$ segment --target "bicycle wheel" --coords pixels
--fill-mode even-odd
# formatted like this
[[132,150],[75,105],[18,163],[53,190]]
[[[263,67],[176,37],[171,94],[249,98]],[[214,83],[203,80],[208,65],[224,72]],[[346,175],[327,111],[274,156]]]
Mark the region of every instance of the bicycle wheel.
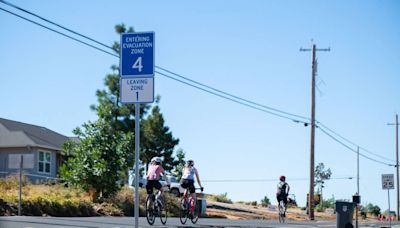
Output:
[[188,215],[188,208],[187,201],[184,196],[183,198],[182,196],[180,203],[180,208],[179,212],[180,220],[183,225],[186,223]]
[[159,213],[160,219],[162,223],[163,224],[165,225],[167,220],[168,206],[167,204],[164,196],[161,196],[161,205],[158,201],[157,203],[159,203]]
[[194,225],[197,221],[198,221],[200,209],[200,205],[195,202],[194,203],[194,209],[191,215],[191,220]]
[[285,221],[285,214],[283,202],[281,201],[279,205],[279,221],[280,223],[284,223]]
[[153,198],[152,200],[153,195],[148,195],[146,201],[145,208],[146,216],[147,220],[150,225],[153,225],[155,221],[155,216],[154,205]]

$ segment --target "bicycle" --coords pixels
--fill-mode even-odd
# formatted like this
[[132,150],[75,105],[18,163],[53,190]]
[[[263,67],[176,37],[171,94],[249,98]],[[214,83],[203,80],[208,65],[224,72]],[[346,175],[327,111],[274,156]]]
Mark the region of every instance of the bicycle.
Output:
[[165,198],[162,194],[157,200],[156,197],[157,194],[151,193],[153,194],[148,194],[147,199],[146,197],[145,211],[147,220],[150,225],[153,225],[157,216],[159,216],[162,224],[165,225],[167,220],[167,215],[168,209],[167,211],[168,206],[166,202]]
[[285,223],[285,218],[286,208],[284,203],[282,199],[281,201],[280,199],[278,207],[278,212],[279,222],[281,223]]
[[[195,200],[194,202],[192,198],[188,188],[186,188],[184,193],[180,201],[180,220],[183,226],[184,225],[189,217],[193,224],[195,224],[198,220],[200,207]],[[201,188],[195,188],[197,189],[201,189],[202,192],[204,190]]]

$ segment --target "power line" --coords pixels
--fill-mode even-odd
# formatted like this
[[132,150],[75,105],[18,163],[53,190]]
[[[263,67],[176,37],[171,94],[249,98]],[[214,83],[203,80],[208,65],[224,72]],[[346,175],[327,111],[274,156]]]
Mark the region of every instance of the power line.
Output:
[[[337,142],[351,151],[355,153],[357,153],[357,151],[349,146],[342,142],[332,135],[330,134],[322,128],[317,128],[319,129],[328,136],[332,139]],[[367,156],[361,153],[359,153],[359,155],[369,160],[385,165],[389,166],[393,166],[395,165],[391,164],[380,161],[377,160]]]
[[277,112],[287,115],[303,119],[309,121],[309,118],[294,114],[290,113],[277,109],[261,104],[251,101],[223,91],[204,84],[178,74],[161,67],[156,66],[156,68],[160,69],[173,75],[184,79],[186,80],[202,86],[217,92],[237,99],[254,105]]
[[[119,56],[112,53],[99,48],[86,42],[85,42],[73,37],[66,34],[58,31],[47,26],[46,26],[34,21],[22,16],[7,10],[1,7],[0,6],[0,10],[2,10],[6,12],[22,19],[27,21],[44,28],[49,30],[58,34],[66,37],[83,44],[100,51],[108,54],[119,58]],[[0,0],[0,2],[4,2],[1,0]]]
[[[184,84],[214,95],[248,107],[254,109],[273,115],[293,121],[299,123],[309,124],[309,122],[289,117],[288,116],[296,117],[302,119],[309,120],[309,118],[287,112],[264,105],[251,101],[223,91],[188,78],[158,66],[155,67],[159,69],[190,82],[188,82],[178,79],[164,73],[157,71],[155,72],[161,75]],[[12,12],[0,7],[1,10],[39,26],[66,37],[102,52],[113,56],[119,58],[119,55],[107,51],[83,41],[61,32],[44,25]],[[51,21],[36,14],[7,2],[3,0],[0,0],[0,2],[15,8],[38,18],[81,37],[89,40],[109,49],[114,50],[113,48],[92,38],[67,28]],[[339,137],[343,140],[354,145],[357,145],[353,143],[327,127],[317,120],[316,122],[326,129]],[[333,139],[353,152],[357,152],[321,128],[319,129]],[[369,157],[360,153],[361,156],[370,160],[386,165],[392,166],[392,165]],[[391,160],[371,152],[361,147],[360,148],[367,152],[386,160]],[[192,83],[199,85],[197,86],[190,83]],[[206,89],[200,87],[202,87],[208,88]]]
[[30,11],[24,9],[6,1],[2,0],[0,0],[0,2],[24,12],[31,15],[36,17],[46,22],[56,26],[74,34],[82,37],[98,44],[107,48],[114,50],[113,48],[105,44],[98,41],[87,36],[72,30],[66,27],[54,22],[43,17]]
[[378,154],[372,152],[360,146],[353,142],[342,136],[336,132],[332,130],[322,123],[318,121],[316,121],[318,126],[319,127],[321,128],[322,127],[326,129],[328,131],[336,135],[336,136],[349,143],[356,147],[360,147],[358,148],[368,153],[378,157],[385,160],[392,162],[395,160],[389,159]]
[[270,111],[255,107],[255,106],[250,105],[243,102],[238,101],[223,95],[210,91],[195,85],[189,83],[175,78],[161,72],[157,71],[154,71],[157,73],[171,79],[187,85],[195,88],[200,90],[214,95],[231,101],[260,111],[283,118],[291,120],[295,122],[301,122],[298,120],[296,120],[279,114],[271,112]]
[[[202,88],[172,77],[165,74],[161,72],[157,71],[155,72],[161,75],[198,89],[220,97],[251,108],[283,118],[291,120],[295,122],[300,123],[299,122],[307,124],[307,122],[292,118],[269,111],[252,106],[255,105],[277,112],[288,115],[293,116],[304,119],[308,118],[304,117],[273,108],[268,106],[253,102],[247,99],[241,98],[232,94],[219,90],[183,76],[156,65],[157,68],[179,77],[207,88],[226,95],[228,96],[221,95],[208,90]],[[119,58],[119,56],[99,48],[88,43],[77,39],[64,33],[58,31],[49,27],[12,12],[4,9],[0,7],[0,10],[4,11],[27,21],[44,28],[66,37],[74,40],[90,47],[108,54],[113,56]],[[88,39],[104,46],[113,50],[113,48],[106,45],[100,42],[86,36],[82,34],[71,30],[51,21],[44,18],[40,16],[18,7],[11,4],[11,6],[28,13],[57,26],[82,37]],[[234,97],[233,98],[244,101],[254,105],[250,105],[243,102],[237,101],[226,96]],[[2,0],[0,2],[7,3]]]
[[[233,182],[276,182],[279,180],[275,179],[211,179],[209,180],[205,179],[207,180],[202,180],[202,182],[218,182],[222,183]],[[355,177],[350,176],[348,177],[332,177],[328,180],[346,180],[346,179],[350,180],[354,178]],[[287,180],[290,181],[309,181],[309,178],[291,178]]]

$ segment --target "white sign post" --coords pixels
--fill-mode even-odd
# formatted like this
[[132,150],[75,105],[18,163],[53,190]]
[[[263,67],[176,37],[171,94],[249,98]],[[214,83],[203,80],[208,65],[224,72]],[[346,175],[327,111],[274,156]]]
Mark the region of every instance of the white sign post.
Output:
[[390,196],[389,191],[390,189],[394,189],[394,175],[392,174],[382,174],[382,189],[387,189],[388,191],[388,209],[389,213],[388,217],[389,221],[389,227],[391,227],[391,220],[390,203]]
[[152,103],[154,100],[154,70],[155,66],[154,61],[154,32],[142,32],[140,33],[125,33],[121,34],[120,59],[120,91],[121,103],[126,104],[135,104],[135,178],[135,200],[134,205],[135,227],[139,228],[139,168],[140,130],[140,103]]

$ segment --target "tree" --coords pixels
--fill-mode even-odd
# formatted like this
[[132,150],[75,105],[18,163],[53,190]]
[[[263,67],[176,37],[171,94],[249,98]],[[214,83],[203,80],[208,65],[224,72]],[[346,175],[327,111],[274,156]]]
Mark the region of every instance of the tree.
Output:
[[374,214],[372,215],[379,216],[377,215],[381,214],[381,210],[379,206],[375,205],[371,204],[373,203],[368,203],[365,208],[366,208],[367,213]]
[[271,204],[270,201],[270,200],[266,195],[261,201],[261,205],[264,207],[266,207]]
[[169,129],[169,127],[165,126],[165,122],[163,116],[160,111],[158,104],[160,100],[160,96],[157,96],[156,101],[156,106],[153,107],[150,115],[146,119],[142,120],[141,126],[142,130],[141,145],[142,152],[140,155],[141,160],[146,166],[146,171],[149,162],[150,162],[152,157],[157,156],[163,158],[163,166],[165,170],[170,171],[179,163],[174,159],[172,155],[174,151],[175,146],[179,143],[179,139],[174,138],[172,134]]
[[68,184],[78,186],[91,193],[92,199],[95,201],[101,198],[107,198],[117,191],[120,187],[119,182],[119,174],[126,169],[126,156],[125,154],[131,138],[129,135],[124,135],[119,132],[112,129],[109,124],[102,120],[83,124],[83,129],[76,128],[73,133],[82,139],[78,142],[70,141],[64,144],[63,149],[67,155],[71,156],[60,168],[60,173],[63,178]]
[[320,195],[321,209],[323,212],[323,198],[322,193],[324,186],[325,181],[330,179],[332,174],[330,168],[326,169],[324,163],[320,163],[316,166],[315,171],[315,181],[314,186],[316,185],[318,186],[318,190],[317,191]]
[[[105,77],[105,89],[97,90],[98,104],[90,106],[91,108],[98,116],[98,120],[93,123],[90,122],[83,125],[84,130],[77,128],[74,132],[81,140],[79,143],[69,142],[65,144],[65,150],[70,157],[66,163],[62,168],[61,175],[68,183],[81,186],[86,190],[92,191],[95,199],[100,195],[104,197],[110,196],[117,191],[119,187],[119,183],[127,183],[128,171],[133,165],[134,161],[135,115],[135,105],[129,104],[121,104],[119,96],[120,90],[120,84],[119,69],[115,64],[111,68],[112,72]],[[172,156],[175,146],[179,143],[179,139],[174,138],[169,128],[165,126],[165,122],[158,105],[161,97],[157,95],[156,104],[152,109],[151,114],[147,114],[152,105],[144,104],[140,105],[141,135],[141,146],[140,157],[142,160],[142,164],[147,164],[153,156],[160,156],[164,158],[164,166],[167,170],[171,170],[184,156],[184,152],[179,155],[183,156],[176,161]],[[115,31],[119,34],[126,32],[133,32],[133,28],[126,29],[125,24],[115,25]],[[113,49],[119,55],[120,45],[118,42],[114,42]]]
[[324,163],[320,163],[316,166],[315,171],[315,185],[319,186],[317,192],[320,193],[322,192],[322,189],[324,186],[325,181],[330,179],[332,174],[330,168],[326,169]]
[[321,200],[320,205],[319,203],[316,207],[316,210],[319,212],[323,212],[324,210],[324,208],[334,208],[335,204],[335,199],[333,195],[332,197],[326,200]]
[[177,177],[177,179],[181,179],[182,175],[182,171],[185,165],[185,154],[183,150],[182,149],[178,149],[178,151],[176,153],[176,158],[175,169],[171,173]]

